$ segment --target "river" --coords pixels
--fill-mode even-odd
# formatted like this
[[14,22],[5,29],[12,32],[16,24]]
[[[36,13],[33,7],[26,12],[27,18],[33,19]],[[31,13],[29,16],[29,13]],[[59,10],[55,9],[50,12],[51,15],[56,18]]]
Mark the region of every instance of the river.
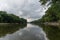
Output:
[[[5,36],[0,35],[3,37],[0,37],[0,40],[60,40],[60,28],[56,27],[48,26],[41,25],[43,26],[39,25],[27,24],[27,26],[23,28],[19,28],[19,29],[15,31],[13,29],[14,32],[10,34],[11,33],[6,33]],[[12,31],[12,28],[11,29]],[[4,31],[4,30],[3,29],[3,31]],[[1,33],[0,32],[0,34],[1,34]]]

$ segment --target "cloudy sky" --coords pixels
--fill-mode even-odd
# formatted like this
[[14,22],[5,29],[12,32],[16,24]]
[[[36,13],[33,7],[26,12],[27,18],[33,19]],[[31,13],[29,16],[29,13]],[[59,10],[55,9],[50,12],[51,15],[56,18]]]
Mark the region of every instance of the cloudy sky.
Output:
[[44,16],[46,9],[47,11],[47,5],[43,6],[45,5],[40,5],[42,4],[38,1],[40,0],[0,0],[0,10],[10,12],[8,13],[12,13],[20,17],[27,19],[29,21],[35,20],[38,19],[42,17],[43,14]]

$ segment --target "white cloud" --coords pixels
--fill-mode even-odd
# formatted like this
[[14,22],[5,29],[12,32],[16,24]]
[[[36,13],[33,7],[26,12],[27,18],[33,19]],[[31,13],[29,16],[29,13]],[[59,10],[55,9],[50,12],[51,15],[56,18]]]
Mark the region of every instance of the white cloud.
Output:
[[[27,19],[30,18],[30,20],[37,19],[41,17],[43,15],[44,15],[45,10],[44,12],[45,8],[44,10],[45,7],[42,5],[41,4],[39,1],[40,0],[0,0],[0,10],[7,11],[7,12],[12,13],[16,15]],[[47,8],[47,7],[46,6],[46,8]]]

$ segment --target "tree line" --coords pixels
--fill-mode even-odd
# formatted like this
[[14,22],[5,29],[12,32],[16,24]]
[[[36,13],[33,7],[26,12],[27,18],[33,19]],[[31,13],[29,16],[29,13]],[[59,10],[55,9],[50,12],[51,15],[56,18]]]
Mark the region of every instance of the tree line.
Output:
[[[45,15],[42,17],[41,21],[44,22],[58,22],[60,19],[60,0],[52,0],[51,4],[52,2],[52,4],[50,8],[47,9],[49,10],[47,10]],[[44,1],[45,0],[43,0],[43,1]],[[47,3],[47,0],[46,1]]]
[[[45,16],[44,14],[42,18],[32,22],[60,22],[60,0],[51,0],[53,2],[50,2],[51,6],[52,7],[47,8],[49,9],[47,10]],[[49,1],[51,1],[49,0],[40,0],[41,3],[42,1],[42,5],[44,5]]]
[[21,18],[13,14],[9,14],[5,11],[0,11],[0,23],[21,23],[21,24],[25,23],[23,24],[27,23],[27,20],[23,18]]

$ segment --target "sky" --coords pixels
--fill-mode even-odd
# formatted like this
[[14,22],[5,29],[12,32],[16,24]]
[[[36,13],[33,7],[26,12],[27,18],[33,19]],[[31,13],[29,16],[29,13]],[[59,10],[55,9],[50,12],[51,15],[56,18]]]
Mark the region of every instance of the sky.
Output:
[[40,5],[42,4],[38,1],[40,0],[0,0],[0,11],[6,11],[11,14],[14,14],[20,17],[27,19],[28,22],[41,18],[45,13],[45,12],[48,8],[47,4],[49,3],[45,4],[47,5]]

